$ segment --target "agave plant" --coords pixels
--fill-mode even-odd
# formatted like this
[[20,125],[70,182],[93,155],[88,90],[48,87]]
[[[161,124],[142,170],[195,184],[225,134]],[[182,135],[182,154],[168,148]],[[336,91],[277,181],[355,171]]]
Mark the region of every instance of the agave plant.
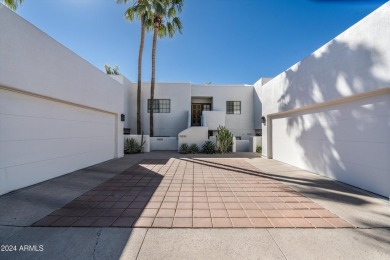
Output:
[[204,153],[209,154],[214,154],[216,151],[216,147],[214,143],[215,142],[210,141],[206,141],[203,146],[202,149]]
[[232,150],[231,149],[233,144],[233,135],[227,128],[223,126],[219,126],[218,129],[217,140],[218,148],[219,152],[223,154],[228,152]]
[[141,151],[141,147],[138,143],[134,138],[127,138],[125,142],[124,153],[127,154],[132,154],[139,153]]
[[181,145],[179,151],[180,154],[186,154],[190,151],[189,148],[188,144],[184,143],[182,144]]
[[199,152],[199,147],[195,144],[191,144],[190,148],[189,149],[192,154],[200,153]]

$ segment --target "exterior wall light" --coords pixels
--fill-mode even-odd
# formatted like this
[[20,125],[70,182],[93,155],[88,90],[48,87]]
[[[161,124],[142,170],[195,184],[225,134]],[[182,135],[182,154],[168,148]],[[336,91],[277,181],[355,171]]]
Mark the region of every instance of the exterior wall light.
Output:
[[263,125],[266,125],[266,120],[265,116],[262,116],[261,119]]
[[121,114],[121,121],[124,122],[125,120],[125,115],[123,114]]

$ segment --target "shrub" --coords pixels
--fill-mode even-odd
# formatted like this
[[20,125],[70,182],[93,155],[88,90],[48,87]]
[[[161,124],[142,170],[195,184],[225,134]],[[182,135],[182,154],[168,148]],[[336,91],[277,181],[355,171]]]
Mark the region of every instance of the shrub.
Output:
[[188,145],[186,143],[182,143],[184,144],[181,144],[179,151],[180,154],[186,154],[190,152]]
[[260,153],[261,155],[262,151],[262,146],[257,146],[256,149],[256,153]]
[[218,129],[217,140],[218,148],[219,152],[223,154],[228,152],[232,150],[233,140],[233,135],[227,128],[223,126],[219,126]]
[[124,153],[127,154],[133,154],[141,152],[142,146],[139,145],[137,141],[133,138],[128,138],[125,140]]
[[214,154],[216,152],[216,148],[215,144],[211,141],[206,141],[203,146],[202,148],[204,153],[209,154]]
[[140,144],[133,138],[128,138],[125,140],[124,149],[124,153],[127,154],[133,154],[142,152],[143,147],[144,149],[145,142],[143,132],[142,133],[141,140],[141,144]]
[[119,70],[119,68],[116,64],[112,69],[110,65],[105,64],[104,66],[105,68],[106,74],[113,75],[120,75]]
[[194,154],[199,153],[199,147],[195,144],[191,144],[190,149],[189,147],[190,152]]

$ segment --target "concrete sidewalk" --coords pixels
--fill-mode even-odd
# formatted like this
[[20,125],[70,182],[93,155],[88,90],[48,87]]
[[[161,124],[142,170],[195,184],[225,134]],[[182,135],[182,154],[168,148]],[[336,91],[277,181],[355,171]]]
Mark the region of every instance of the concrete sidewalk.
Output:
[[[143,159],[160,159],[178,157],[177,153],[161,152],[128,156],[91,167],[36,185],[0,197],[0,242],[1,248],[0,259],[163,259],[314,259],[390,259],[390,208],[389,201],[350,187],[276,161],[259,158],[256,154],[247,153],[224,156],[218,155],[214,157],[237,157],[242,158],[263,172],[281,181],[351,223],[358,228],[341,229],[255,228],[198,229],[122,228],[72,228],[50,227],[30,227],[30,225],[89,190],[128,168]],[[4,252],[16,248],[16,252]]]

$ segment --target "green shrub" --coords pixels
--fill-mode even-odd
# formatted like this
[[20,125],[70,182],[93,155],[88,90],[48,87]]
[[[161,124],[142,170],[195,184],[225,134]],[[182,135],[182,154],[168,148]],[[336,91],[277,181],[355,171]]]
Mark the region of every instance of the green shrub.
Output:
[[261,155],[262,151],[262,146],[257,146],[256,149],[256,153],[260,153]]
[[141,152],[142,148],[134,138],[127,138],[125,141],[124,149],[124,153],[127,154],[133,154]]
[[216,151],[216,147],[214,143],[215,142],[210,141],[206,141],[203,146],[202,149],[204,153],[209,154],[214,154]]
[[231,151],[232,151],[233,139],[233,135],[227,128],[223,126],[219,126],[218,129],[217,140],[218,148],[219,152],[223,154],[228,152]]
[[189,149],[192,154],[200,153],[199,152],[199,147],[195,144],[191,144],[190,148]]
[[145,143],[143,132],[142,133],[141,140],[141,144],[140,144],[133,138],[128,138],[125,140],[124,149],[124,153],[127,154],[134,154],[142,152],[144,147]]
[[180,154],[186,154],[190,152],[188,145],[186,143],[182,143],[184,144],[181,144],[179,151]]

